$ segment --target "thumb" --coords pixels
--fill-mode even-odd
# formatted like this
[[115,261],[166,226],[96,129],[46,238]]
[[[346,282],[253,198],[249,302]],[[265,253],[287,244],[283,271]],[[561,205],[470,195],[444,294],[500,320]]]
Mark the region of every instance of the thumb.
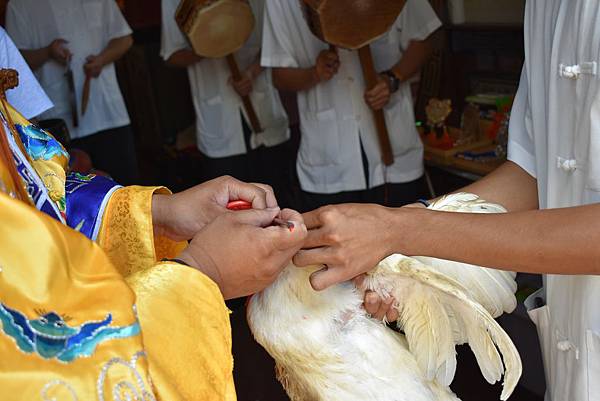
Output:
[[234,220],[240,224],[253,226],[258,227],[265,227],[270,225],[280,212],[280,208],[268,208],[266,209],[254,209],[242,211],[237,211],[232,213]]
[[345,276],[343,270],[338,268],[326,267],[314,273],[310,277],[310,283],[314,290],[318,291],[322,291],[334,285],[348,280],[349,278]]

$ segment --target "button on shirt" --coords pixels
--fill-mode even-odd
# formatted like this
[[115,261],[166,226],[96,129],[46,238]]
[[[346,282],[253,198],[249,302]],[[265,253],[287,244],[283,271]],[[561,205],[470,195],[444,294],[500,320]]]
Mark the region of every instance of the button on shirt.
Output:
[[[380,149],[372,113],[364,101],[365,83],[357,52],[338,49],[341,63],[338,74],[332,79],[298,95],[302,138],[297,165],[302,190],[317,193],[333,193],[368,189],[361,159],[361,142],[367,157],[369,166],[369,184],[371,188],[387,182],[402,183],[418,179],[423,173],[423,147],[415,127],[413,104],[409,83],[403,83],[384,110],[395,160],[393,165],[386,168],[382,162]],[[300,4],[297,0],[266,0],[264,36],[263,41],[262,64],[268,67],[295,68],[309,68],[314,66],[318,54],[329,47],[313,35],[306,23]],[[421,0],[408,0],[404,9],[390,30],[371,45],[376,71],[383,71],[391,68],[398,62],[412,40],[424,40],[441,25],[429,3]]]
[[[196,125],[198,148],[206,155],[213,158],[227,157],[247,153],[241,118],[241,113],[245,115],[241,99],[228,82],[231,73],[224,58],[212,59],[207,58],[187,68],[197,120]],[[276,146],[288,140],[290,136],[287,117],[277,92],[272,83],[271,70],[265,70],[255,79],[250,97],[264,132],[252,134],[250,144],[253,149],[263,145],[269,147]],[[175,21],[175,13],[181,0],[162,0],[163,27],[162,32],[162,57],[166,60],[177,51],[190,48],[189,43]],[[235,53],[236,61],[242,71],[260,58],[264,0],[250,0],[256,21],[254,30],[245,45]]]
[[[528,0],[525,15],[525,38],[526,60],[511,117],[509,143],[509,159],[519,165],[537,179],[539,204],[542,209],[578,206],[600,202],[600,70],[600,3],[596,0]],[[600,401],[600,312],[599,308],[600,276],[558,276],[550,275],[545,277],[546,307],[532,308],[529,312],[537,326],[544,357],[546,379],[548,386],[546,401]]]
[[65,67],[52,60],[46,63],[34,73],[54,104],[54,108],[40,116],[40,118],[59,118],[66,121],[72,138],[81,138],[105,130],[124,126],[130,123],[129,118],[116,76],[114,64],[105,66],[99,77],[91,80],[90,97],[86,113],[82,117],[80,108],[85,78],[83,67],[88,56],[99,54],[107,45],[110,40],[128,35],[132,32],[114,1],[110,0],[10,0],[7,9],[7,31],[19,49],[30,50],[46,47],[54,40],[60,38],[69,41],[66,45],[73,55],[71,66],[74,78],[77,108],[79,109],[79,128],[73,128],[69,86],[65,74]]

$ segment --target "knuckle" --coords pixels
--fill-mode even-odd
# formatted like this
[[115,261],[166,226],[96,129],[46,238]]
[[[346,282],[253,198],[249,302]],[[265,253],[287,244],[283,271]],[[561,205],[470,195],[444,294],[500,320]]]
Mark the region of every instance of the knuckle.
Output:
[[339,234],[331,232],[326,234],[325,234],[323,238],[326,243],[331,244],[336,244],[340,243],[341,238],[340,238]]

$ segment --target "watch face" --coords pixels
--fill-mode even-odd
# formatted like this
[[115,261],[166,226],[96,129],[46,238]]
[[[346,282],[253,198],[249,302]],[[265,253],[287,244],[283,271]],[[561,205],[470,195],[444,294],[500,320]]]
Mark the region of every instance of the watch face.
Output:
[[400,80],[396,77],[394,73],[390,71],[386,71],[386,75],[388,78],[388,82],[392,93],[396,92],[399,88],[400,84]]

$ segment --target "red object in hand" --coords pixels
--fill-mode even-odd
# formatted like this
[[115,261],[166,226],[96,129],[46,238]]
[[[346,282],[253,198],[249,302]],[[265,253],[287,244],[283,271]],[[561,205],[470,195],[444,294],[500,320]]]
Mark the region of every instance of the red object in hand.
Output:
[[[235,211],[248,210],[252,209],[252,204],[249,202],[241,200],[233,201],[228,203],[226,207],[228,210]],[[295,224],[290,221],[284,221],[280,219],[276,218],[273,222],[275,224],[287,228],[292,233],[295,228]]]
[[241,200],[235,200],[237,201],[232,201],[227,204],[227,209],[233,211],[248,210],[252,209],[252,204],[249,202]]

